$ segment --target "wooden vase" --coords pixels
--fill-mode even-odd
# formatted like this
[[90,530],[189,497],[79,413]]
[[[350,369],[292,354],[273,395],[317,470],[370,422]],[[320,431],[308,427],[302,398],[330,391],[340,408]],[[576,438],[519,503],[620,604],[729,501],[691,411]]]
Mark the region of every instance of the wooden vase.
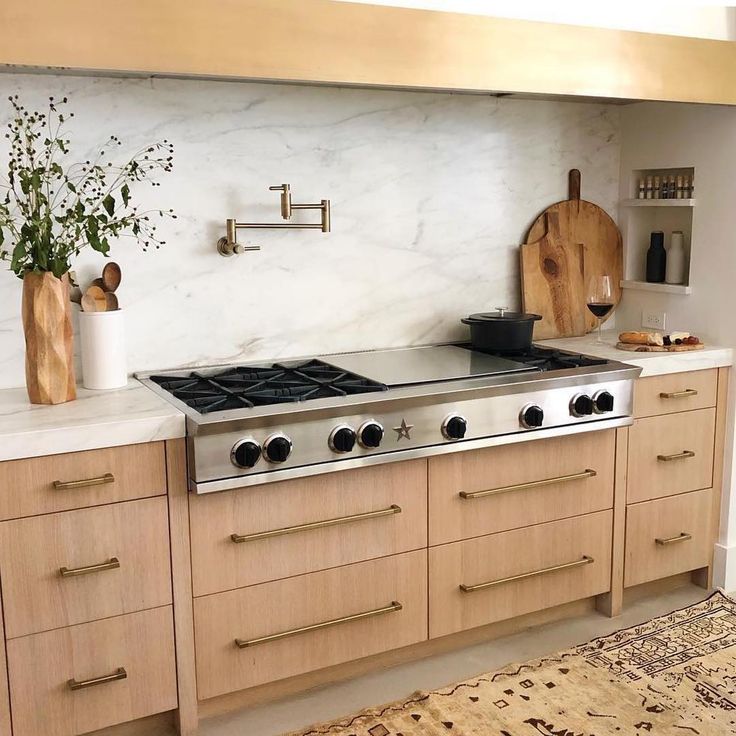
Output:
[[58,404],[76,399],[76,389],[73,354],[73,332],[71,318],[70,287],[68,275],[58,278],[49,272],[40,273],[28,272],[23,279],[22,316],[26,348],[25,370],[27,391],[31,404]]

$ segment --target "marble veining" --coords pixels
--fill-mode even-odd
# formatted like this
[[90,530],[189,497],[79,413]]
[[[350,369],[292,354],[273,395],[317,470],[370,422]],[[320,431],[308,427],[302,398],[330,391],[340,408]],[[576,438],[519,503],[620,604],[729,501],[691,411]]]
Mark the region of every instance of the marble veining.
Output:
[[[119,136],[130,151],[154,139],[167,138],[175,143],[175,168],[158,189],[142,189],[147,204],[175,209],[180,219],[161,222],[166,247],[146,254],[128,241],[114,243],[113,256],[124,267],[119,299],[126,312],[129,370],[134,371],[419,344],[460,338],[465,334],[459,318],[471,312],[519,304],[517,246],[535,215],[550,203],[567,197],[567,171],[575,166],[583,172],[583,195],[614,214],[618,193],[619,113],[616,107],[581,103],[503,99],[480,96],[201,81],[1,74],[0,100],[18,92],[30,106],[43,104],[48,95],[69,95],[76,115],[70,128],[74,155],[86,159],[111,132]],[[224,260],[214,250],[227,218],[271,220],[278,217],[278,197],[267,187],[289,181],[297,201],[331,198],[334,230],[328,235],[310,231],[255,231],[242,237],[263,246],[261,251]],[[23,342],[20,318],[20,282],[8,273],[0,273],[0,388],[23,385]],[[86,252],[75,267],[84,282],[99,274],[104,258]],[[7,116],[8,105],[0,102],[0,120]],[[4,161],[4,139],[0,139],[0,160]]]

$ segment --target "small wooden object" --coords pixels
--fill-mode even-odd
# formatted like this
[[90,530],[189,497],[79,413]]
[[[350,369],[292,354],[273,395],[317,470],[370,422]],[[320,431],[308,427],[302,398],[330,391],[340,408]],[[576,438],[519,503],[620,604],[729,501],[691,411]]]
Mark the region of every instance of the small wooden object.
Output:
[[693,345],[681,344],[683,345],[658,346],[623,343],[619,342],[616,346],[618,349],[631,352],[684,352],[704,349],[704,344],[700,343]]
[[114,262],[109,262],[104,268],[102,274],[102,285],[105,291],[112,293],[114,293],[120,285],[122,277],[120,266]]
[[99,285],[91,285],[83,295],[81,303],[82,307],[85,312],[91,312],[108,311],[107,304],[106,295],[104,291]]

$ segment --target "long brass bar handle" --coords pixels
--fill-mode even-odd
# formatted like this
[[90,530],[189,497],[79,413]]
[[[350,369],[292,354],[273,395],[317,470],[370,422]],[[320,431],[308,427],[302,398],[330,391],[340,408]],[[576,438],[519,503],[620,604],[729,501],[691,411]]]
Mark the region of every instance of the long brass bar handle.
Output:
[[683,398],[690,397],[698,395],[698,391],[694,389],[686,389],[681,391],[671,392],[662,392],[659,394],[660,398],[665,399],[670,399]]
[[655,541],[657,545],[661,546],[665,546],[681,542],[687,541],[692,539],[692,535],[683,531],[682,533],[676,536],[668,538],[656,538]]
[[116,557],[111,557],[108,561],[101,563],[75,568],[61,567],[59,571],[62,577],[74,577],[113,569],[120,568],[120,560]]
[[334,526],[363,520],[372,519],[402,513],[401,507],[393,503],[389,508],[339,517],[292,526],[243,535],[231,534],[230,538],[233,543],[241,543],[271,538],[306,531]]
[[657,460],[660,461],[667,462],[675,460],[695,457],[695,452],[689,450],[685,450],[681,452],[668,455],[657,455]]
[[494,489],[472,492],[460,491],[459,496],[465,500],[470,500],[494,495],[540,487],[554,484],[597,476],[597,472],[591,468],[578,473],[546,479],[502,487]]
[[235,639],[235,643],[238,648],[247,648],[258,644],[280,640],[305,633],[323,629],[345,623],[394,612],[401,611],[403,607],[401,603],[397,601],[392,601],[389,605],[379,608],[326,621],[265,636],[249,640]]
[[564,570],[580,567],[594,562],[594,558],[586,555],[580,559],[571,562],[553,566],[539,570],[473,585],[460,584],[459,587],[462,592],[468,593],[486,589],[507,583],[517,581]]
[[64,481],[54,480],[52,486],[57,490],[66,490],[114,483],[115,479],[113,473],[105,473],[104,475],[97,477],[72,481]]
[[67,680],[67,685],[70,690],[75,691],[103,684],[115,681],[126,679],[128,676],[124,667],[119,667],[114,673],[107,675],[80,681],[73,679]]

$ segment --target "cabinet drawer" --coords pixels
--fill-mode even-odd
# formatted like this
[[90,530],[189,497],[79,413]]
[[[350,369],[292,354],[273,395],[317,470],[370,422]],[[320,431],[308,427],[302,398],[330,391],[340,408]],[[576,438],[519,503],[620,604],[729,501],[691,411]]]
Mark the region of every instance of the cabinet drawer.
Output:
[[164,443],[157,442],[4,462],[0,463],[0,519],[10,519],[166,494]]
[[203,699],[404,646],[427,639],[427,584],[426,549],[199,598],[194,602],[198,696]]
[[630,505],[627,509],[625,568],[624,583],[627,587],[704,567],[710,564],[713,542],[711,535],[712,489],[707,489],[674,497]]
[[715,408],[641,419],[637,419],[629,432],[629,451],[627,501],[632,503],[710,487],[713,479]]
[[[147,611],[24,637],[7,642],[14,736],[72,736],[175,708],[177,704],[172,611],[169,606]],[[79,683],[100,679],[98,683],[75,689]]]
[[429,538],[431,545],[468,538],[597,511],[612,507],[615,452],[615,431],[594,431],[570,437],[533,441],[431,458],[429,462],[430,513]]
[[648,377],[636,380],[634,387],[634,417],[652,416],[716,406],[718,373],[717,369],[704,370]]
[[165,497],[149,499],[11,521],[0,524],[0,558],[5,606],[6,636],[10,638],[164,605],[171,603],[170,560],[168,538],[167,505]]
[[429,548],[430,595],[429,616],[431,638],[437,637],[610,591],[611,570],[612,511],[603,512]]
[[190,519],[194,595],[199,596],[411,550],[426,547],[426,461],[418,460],[241,489],[224,493],[191,497]]

